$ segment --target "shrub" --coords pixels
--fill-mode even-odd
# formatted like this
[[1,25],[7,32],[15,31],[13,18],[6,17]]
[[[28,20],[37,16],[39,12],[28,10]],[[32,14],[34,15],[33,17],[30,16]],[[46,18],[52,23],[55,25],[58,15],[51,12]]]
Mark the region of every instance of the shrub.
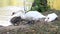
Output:
[[32,5],[31,10],[36,10],[40,12],[43,12],[49,10],[50,8],[47,4],[47,0],[34,0],[34,1]]

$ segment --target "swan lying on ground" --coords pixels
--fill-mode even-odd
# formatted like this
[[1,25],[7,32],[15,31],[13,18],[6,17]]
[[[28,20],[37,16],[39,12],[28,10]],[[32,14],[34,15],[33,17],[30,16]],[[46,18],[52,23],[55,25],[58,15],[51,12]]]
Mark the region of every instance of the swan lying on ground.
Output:
[[[47,16],[45,16],[41,13],[37,11],[29,11],[30,12],[24,13],[24,11],[17,11],[17,12],[15,12],[15,14],[13,16],[12,19],[10,20],[13,24],[17,23],[19,21],[20,24],[20,21],[19,20],[21,20],[21,19],[28,19],[28,20],[38,20],[42,18],[45,18],[45,20],[46,22],[50,22],[56,19],[58,16],[55,13],[49,14]],[[19,18],[18,17],[19,17]],[[18,19],[18,20],[17,20]],[[15,22],[16,21],[16,22]]]
[[16,12],[13,12],[11,17],[10,22],[14,25],[18,25],[20,22],[22,18],[23,20],[25,12],[21,10],[20,10]]
[[37,11],[30,11],[28,12],[24,15],[26,19],[29,18],[27,19],[37,20],[41,18],[45,18],[45,16],[41,13]]
[[45,21],[48,22],[54,21],[58,16],[54,13],[50,13],[52,14],[48,14],[46,17]]
[[[20,23],[21,19],[25,19],[32,20],[37,20],[41,18],[45,18],[46,17],[39,12],[37,11],[30,11],[26,13],[23,12],[25,11],[16,11],[18,12],[14,12],[12,16],[13,16],[11,20],[9,21],[13,24],[15,24]],[[14,13],[15,13],[15,14],[14,15]],[[20,17],[21,17],[21,18],[20,19]]]
[[30,11],[26,13],[25,13],[22,11],[17,11],[19,12],[14,12],[16,13],[12,16],[19,16],[23,19],[28,19],[26,18],[30,19],[31,19],[31,18],[35,20],[36,18],[36,20],[40,18],[45,18],[47,16],[45,16],[41,13],[37,11]]

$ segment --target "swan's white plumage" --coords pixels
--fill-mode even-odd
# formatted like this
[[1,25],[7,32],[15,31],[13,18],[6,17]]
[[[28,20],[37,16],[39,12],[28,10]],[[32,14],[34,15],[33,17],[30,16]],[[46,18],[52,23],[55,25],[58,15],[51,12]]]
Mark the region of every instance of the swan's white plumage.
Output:
[[50,22],[54,20],[58,17],[55,13],[50,13],[52,14],[48,14],[46,17],[45,21]]
[[45,16],[39,12],[37,11],[31,11],[27,12],[24,16],[26,17],[24,18],[29,18],[36,19],[36,20],[40,18],[45,18]]
[[[17,16],[21,16],[22,19],[28,19],[37,20],[41,18],[46,18],[45,21],[50,22],[54,20],[58,17],[55,13],[47,14],[49,15],[45,16],[41,13],[37,11],[30,11],[26,13],[23,11],[24,12],[20,11],[17,11],[15,15],[13,15],[14,17]],[[48,20],[48,18],[49,18],[49,19]]]
[[15,16],[19,17],[20,16],[22,18],[24,18],[25,11],[20,10],[16,12],[15,13],[12,17],[16,17]]
[[33,19],[36,20],[34,19],[38,20],[40,18],[45,18],[45,16],[39,12],[37,11],[30,11],[26,13],[24,13],[20,11],[21,12],[16,12],[16,14],[12,16],[21,16],[22,19]]

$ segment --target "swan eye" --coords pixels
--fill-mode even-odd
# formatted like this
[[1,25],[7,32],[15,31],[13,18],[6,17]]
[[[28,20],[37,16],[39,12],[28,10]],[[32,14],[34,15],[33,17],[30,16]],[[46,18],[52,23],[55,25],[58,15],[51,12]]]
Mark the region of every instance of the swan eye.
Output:
[[48,17],[48,19],[49,19],[49,18]]
[[14,11],[12,14],[12,17],[15,13]]

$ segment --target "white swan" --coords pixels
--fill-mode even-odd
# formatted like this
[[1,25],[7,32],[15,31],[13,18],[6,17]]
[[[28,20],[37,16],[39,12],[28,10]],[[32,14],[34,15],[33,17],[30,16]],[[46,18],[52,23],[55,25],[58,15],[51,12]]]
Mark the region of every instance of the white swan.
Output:
[[45,21],[50,22],[54,20],[58,17],[55,13],[50,13],[52,14],[48,14],[46,17]]
[[40,18],[45,18],[45,16],[39,12],[37,11],[30,11],[28,12],[24,15],[26,19],[27,18],[29,19],[38,20]]
[[24,12],[26,11],[19,11],[15,12],[16,13],[12,16],[21,16],[22,19],[29,19],[38,20],[40,18],[45,18],[47,16],[45,16],[39,12],[37,11],[30,11],[26,13]]
[[16,12],[12,12],[16,14],[12,15],[12,17],[19,17],[19,15],[22,19],[24,17],[25,11],[20,10]]

